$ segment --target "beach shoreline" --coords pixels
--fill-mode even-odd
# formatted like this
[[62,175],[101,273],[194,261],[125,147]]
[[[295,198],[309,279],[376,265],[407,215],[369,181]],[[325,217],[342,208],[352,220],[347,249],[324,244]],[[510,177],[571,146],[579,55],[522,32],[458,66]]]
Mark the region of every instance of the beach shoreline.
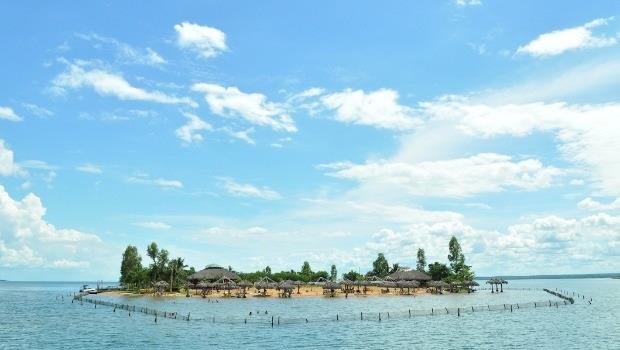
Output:
[[[338,298],[353,297],[379,297],[408,296],[412,297],[432,294],[425,288],[412,288],[408,294],[406,288],[403,292],[398,288],[390,288],[386,294],[385,289],[377,287],[368,287],[366,293],[361,292],[357,292],[346,294],[340,291],[337,292],[334,297]],[[151,291],[145,291],[138,293],[129,291],[117,290],[100,292],[99,294],[110,296],[137,297],[141,297],[145,296],[167,298],[186,298],[187,294],[184,291],[180,292],[175,292],[155,293]],[[299,291],[295,290],[291,293],[292,298],[299,298],[320,297],[329,298],[330,294],[323,294],[323,289],[319,287],[305,288],[302,286]],[[243,298],[237,295],[238,290],[233,290],[228,293],[228,291],[212,291],[204,295],[204,298],[218,299]],[[268,290],[265,297],[253,287],[246,292],[246,298],[279,298],[278,291],[274,290]],[[202,290],[191,289],[189,293],[190,297],[195,298],[203,298]]]

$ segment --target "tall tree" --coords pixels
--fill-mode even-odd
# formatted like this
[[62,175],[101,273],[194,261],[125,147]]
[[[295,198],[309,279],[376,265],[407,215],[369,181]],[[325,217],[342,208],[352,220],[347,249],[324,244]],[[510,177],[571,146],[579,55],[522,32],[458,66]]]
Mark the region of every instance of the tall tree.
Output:
[[332,281],[336,281],[337,279],[337,270],[335,265],[331,265],[330,278]]
[[307,282],[312,278],[313,272],[311,268],[309,263],[306,261],[305,260],[301,268],[300,275],[301,275],[303,280]]
[[373,269],[372,271],[373,275],[380,277],[384,277],[388,275],[389,269],[389,264],[383,253],[379,253],[377,258],[373,263]]
[[424,249],[420,248],[419,248],[417,252],[417,264],[416,269],[421,272],[425,272],[426,262],[425,252]]
[[453,235],[449,242],[449,250],[448,261],[449,259],[451,269],[454,274],[458,274],[464,265],[464,256],[460,245],[456,237]]
[[188,266],[184,264],[184,259],[179,257],[179,258],[174,259],[169,262],[169,267],[171,274],[170,292],[171,291],[172,291],[174,285],[176,285],[178,281],[180,275],[183,274],[185,267],[187,267]]
[[167,250],[165,249],[161,249],[158,254],[157,257],[156,263],[157,267],[157,271],[159,275],[161,278],[165,278],[166,273],[166,269],[169,259],[169,254]]
[[271,270],[270,266],[266,266],[263,272],[268,276],[272,274],[272,270]]
[[123,253],[120,272],[120,283],[124,285],[132,283],[137,283],[136,275],[142,268],[141,257],[136,246],[128,245]]
[[150,267],[152,279],[154,281],[156,281],[158,276],[157,265],[157,258],[159,254],[159,249],[157,243],[153,242],[147,246],[147,255],[151,258],[152,262],[151,266]]

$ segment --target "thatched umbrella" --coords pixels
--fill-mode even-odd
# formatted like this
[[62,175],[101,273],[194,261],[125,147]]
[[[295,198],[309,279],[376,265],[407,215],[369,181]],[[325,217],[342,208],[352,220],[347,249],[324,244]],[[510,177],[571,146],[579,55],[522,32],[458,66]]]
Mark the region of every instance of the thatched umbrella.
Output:
[[412,281],[401,280],[396,282],[396,285],[401,289],[401,293],[403,293],[403,289],[406,288],[407,290],[407,294],[410,294],[410,289],[419,287],[420,283],[418,281],[410,280]]
[[387,280],[396,281],[411,281],[426,282],[431,280],[431,277],[427,274],[423,272],[417,270],[409,269],[400,269],[386,277]]
[[503,292],[503,284],[508,284],[508,281],[504,280],[505,279],[501,279],[500,278],[499,283],[501,289],[500,292]]
[[450,285],[443,281],[432,281],[428,283],[428,286],[435,289],[437,293],[441,293],[443,288],[450,287],[448,286]]
[[337,289],[341,289],[342,287],[343,286],[339,283],[331,281],[328,281],[322,286],[324,291],[329,291],[330,296],[333,297],[334,297]]
[[239,289],[239,293],[238,296],[240,296],[244,298],[246,297],[246,292],[247,288],[252,286],[254,285],[250,282],[246,280],[243,280],[236,284]]
[[292,284],[297,287],[297,294],[300,294],[300,287],[305,284],[301,281],[292,281]]
[[287,280],[286,281],[280,282],[277,287],[277,291],[278,290],[282,291],[281,296],[281,297],[286,298],[286,297],[290,298],[292,293],[292,291],[295,287],[295,285],[293,281]]
[[261,295],[263,297],[267,295],[266,293],[268,289],[276,289],[277,287],[277,283],[268,277],[264,277],[254,284],[254,285],[258,291],[262,290]]

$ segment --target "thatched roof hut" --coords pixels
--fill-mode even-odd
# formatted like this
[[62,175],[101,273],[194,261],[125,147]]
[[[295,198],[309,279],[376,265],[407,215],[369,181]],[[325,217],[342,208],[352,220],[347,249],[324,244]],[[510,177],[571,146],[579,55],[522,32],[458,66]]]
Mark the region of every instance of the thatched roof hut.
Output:
[[394,281],[412,281],[425,282],[431,280],[430,276],[423,272],[411,269],[406,270],[402,269],[388,275],[386,279]]
[[231,271],[218,265],[212,264],[205,267],[205,269],[198,271],[191,275],[186,278],[194,283],[202,281],[214,282],[224,277],[230,280],[235,281],[240,281],[239,276],[233,271]]

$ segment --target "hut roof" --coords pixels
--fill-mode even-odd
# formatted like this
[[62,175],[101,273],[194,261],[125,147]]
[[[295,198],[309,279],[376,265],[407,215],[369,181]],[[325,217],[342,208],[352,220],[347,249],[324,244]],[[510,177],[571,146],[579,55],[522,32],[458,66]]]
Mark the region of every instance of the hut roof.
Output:
[[401,280],[396,282],[397,286],[401,288],[415,288],[419,287],[420,283],[417,281],[411,280],[413,281],[407,281]]
[[331,281],[327,281],[329,282],[325,282],[324,286],[323,284],[323,289],[331,289],[329,290],[341,289],[342,287],[343,286],[339,283]]
[[223,277],[227,278],[234,281],[239,281],[240,279],[238,275],[234,272],[217,265],[211,264],[204,269],[196,272],[188,277],[188,280],[193,281],[202,281],[204,280],[213,282],[218,280]]
[[389,275],[387,279],[395,281],[401,280],[404,281],[412,281],[412,280],[421,282],[424,281],[430,281],[431,277],[425,273],[420,271],[414,270],[406,270],[402,269],[404,270],[399,270]]

